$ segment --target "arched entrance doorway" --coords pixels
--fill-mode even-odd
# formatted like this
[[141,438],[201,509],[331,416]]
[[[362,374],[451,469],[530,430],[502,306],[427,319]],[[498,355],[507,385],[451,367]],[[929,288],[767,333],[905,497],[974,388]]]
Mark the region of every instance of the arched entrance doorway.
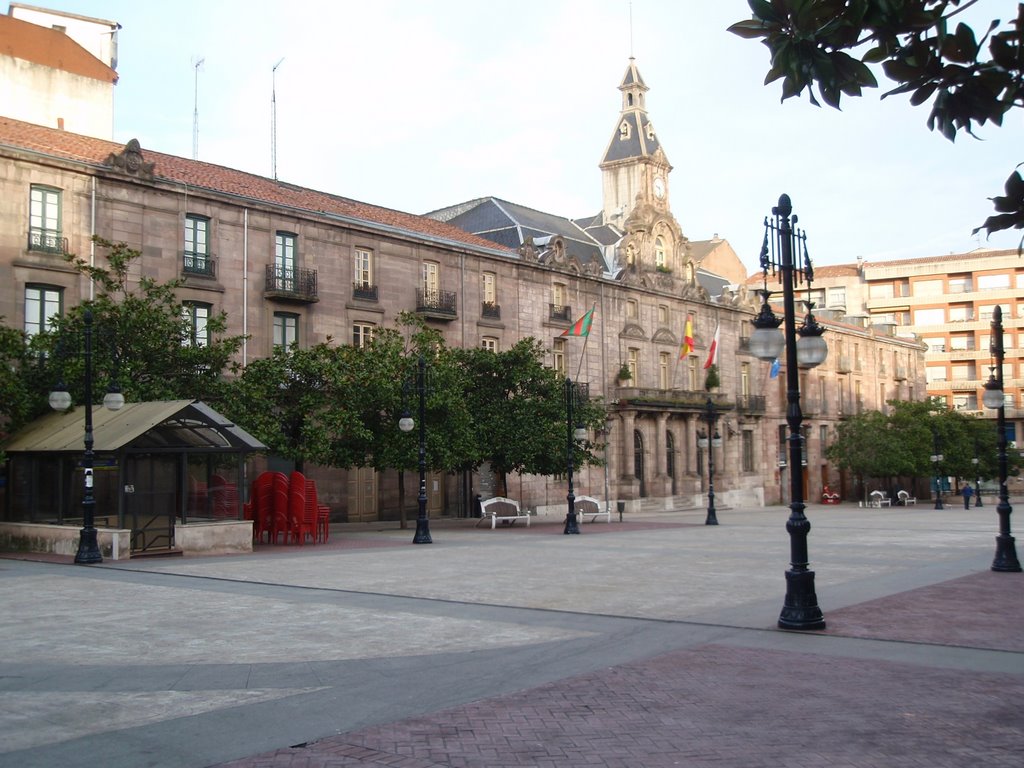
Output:
[[647,496],[647,491],[645,482],[644,463],[644,451],[643,436],[639,430],[634,430],[634,475],[639,482],[639,496],[642,498]]

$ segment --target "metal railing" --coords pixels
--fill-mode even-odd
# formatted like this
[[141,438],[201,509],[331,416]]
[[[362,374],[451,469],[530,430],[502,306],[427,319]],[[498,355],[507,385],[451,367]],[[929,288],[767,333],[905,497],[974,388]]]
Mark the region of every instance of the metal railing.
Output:
[[571,321],[571,306],[566,305],[549,304],[549,318],[552,320]]
[[494,319],[500,319],[501,315],[500,307],[497,303],[484,301],[481,305],[481,313],[482,317]]
[[189,275],[195,275],[212,278],[216,276],[216,263],[215,259],[212,255],[185,251],[183,255],[182,269],[184,274]]
[[457,307],[456,294],[450,291],[436,290],[429,290],[421,288],[416,288],[416,312],[445,315],[453,317],[457,315]]
[[60,231],[37,228],[30,228],[28,236],[28,250],[59,254],[64,254],[68,252],[68,239],[62,236]]
[[378,286],[364,282],[353,282],[353,298],[372,301],[378,301]]
[[289,269],[276,265],[266,265],[265,292],[281,297],[304,301],[314,301],[318,299],[317,288],[317,271],[310,269]]

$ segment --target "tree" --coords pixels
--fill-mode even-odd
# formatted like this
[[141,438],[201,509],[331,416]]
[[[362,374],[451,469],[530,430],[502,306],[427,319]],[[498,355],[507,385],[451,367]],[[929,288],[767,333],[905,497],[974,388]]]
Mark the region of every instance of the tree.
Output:
[[[27,423],[43,406],[43,388],[39,381],[38,365],[34,368],[24,332],[0,323],[0,443]],[[0,451],[0,461],[4,457]]]
[[[734,23],[728,30],[742,37],[761,40],[771,53],[771,65],[764,84],[782,79],[782,101],[808,91],[811,103],[820,107],[814,88],[826,104],[838,109],[843,95],[855,97],[879,85],[871,65],[881,65],[884,76],[898,85],[881,96],[909,93],[912,106],[933,100],[927,125],[953,142],[959,130],[973,136],[975,125],[1001,124],[1007,111],[1024,106],[1024,2],[1017,5],[1017,18],[1007,23],[993,19],[980,41],[971,27],[954,18],[978,0],[748,0],[754,18]],[[996,212],[973,232],[1024,228],[1024,180],[1016,169],[1005,182],[1004,195],[992,197]]]
[[83,314],[86,307],[92,311],[94,320],[93,361],[94,395],[101,399],[108,384],[118,384],[128,401],[195,399],[215,402],[220,398],[225,372],[235,370],[234,358],[245,337],[225,335],[226,317],[223,312],[206,319],[206,337],[198,337],[184,305],[175,295],[182,282],[176,280],[160,283],[148,277],[133,279],[133,264],[142,254],[126,245],[93,238],[97,245],[106,251],[107,266],[94,266],[71,254],[65,257],[78,271],[90,277],[96,288],[95,298],[70,309],[66,314],[53,318],[53,330],[32,336],[30,351],[44,361],[47,388],[62,380],[70,388],[74,402],[81,402],[84,386],[84,361],[79,351],[84,328]]
[[[456,350],[456,356],[464,370],[467,386],[464,395],[474,422],[476,465],[486,460],[496,474],[498,495],[507,494],[507,476],[511,473],[551,475],[563,473],[567,465],[567,415],[565,397],[565,380],[554,370],[543,365],[544,348],[536,339],[526,337],[507,350],[495,352],[480,349]],[[591,429],[603,428],[606,410],[599,402],[583,397],[575,408],[576,421]],[[600,462],[591,444],[577,444],[574,448],[574,466],[579,467]]]

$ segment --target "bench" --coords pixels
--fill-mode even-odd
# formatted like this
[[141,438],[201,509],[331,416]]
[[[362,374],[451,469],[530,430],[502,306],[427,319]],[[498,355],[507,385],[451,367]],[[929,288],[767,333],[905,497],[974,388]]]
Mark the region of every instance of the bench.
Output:
[[902,506],[907,506],[916,505],[917,497],[912,497],[906,490],[901,490],[897,492],[898,500],[898,504]]
[[477,527],[483,522],[490,519],[492,531],[495,527],[498,520],[505,522],[509,521],[512,526],[517,520],[525,518],[528,528],[530,524],[530,518],[529,511],[522,512],[519,502],[505,497],[493,497],[481,502],[481,520],[477,522]]
[[579,518],[580,522],[584,522],[584,516],[591,515],[590,522],[594,522],[599,517],[603,515],[606,516],[606,522],[611,523],[611,512],[609,508],[602,508],[601,503],[595,498],[588,496],[577,496],[574,502],[574,510]]
[[891,500],[884,491],[876,490],[870,493],[869,506],[877,508],[884,506],[891,506]]

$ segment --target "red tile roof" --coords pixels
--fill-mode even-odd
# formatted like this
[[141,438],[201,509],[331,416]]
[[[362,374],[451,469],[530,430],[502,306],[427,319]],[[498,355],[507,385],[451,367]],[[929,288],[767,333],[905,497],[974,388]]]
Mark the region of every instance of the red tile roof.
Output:
[[[514,252],[453,226],[427,217],[376,206],[221,166],[152,151],[142,148],[143,161],[154,164],[153,173],[155,178],[275,205],[287,206],[314,213],[343,216],[404,231],[410,234],[450,241],[490,251],[505,251],[511,256]],[[54,157],[93,164],[105,165],[109,156],[121,154],[125,146],[112,142],[49,128],[0,116],[0,145],[27,150]]]
[[115,71],[87,51],[63,32],[35,24],[7,15],[0,15],[0,55],[6,55],[58,70],[106,82],[116,83],[119,77]]

